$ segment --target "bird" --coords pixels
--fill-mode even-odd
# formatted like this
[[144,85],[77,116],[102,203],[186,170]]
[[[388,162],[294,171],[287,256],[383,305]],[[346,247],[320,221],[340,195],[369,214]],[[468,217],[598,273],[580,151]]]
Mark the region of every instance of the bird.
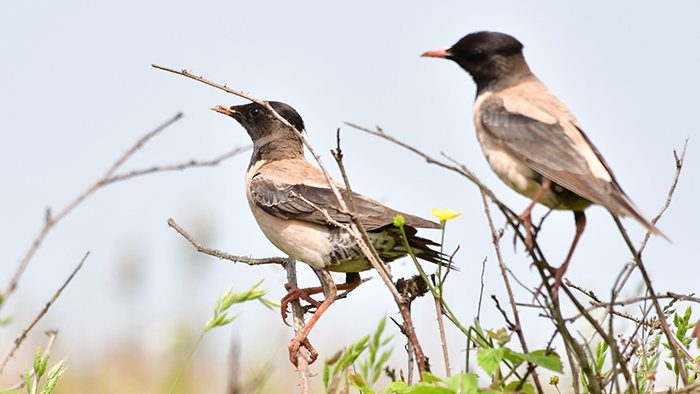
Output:
[[584,132],[582,127],[564,103],[557,98],[531,71],[522,53],[523,45],[512,36],[497,32],[481,31],[466,35],[451,47],[444,47],[426,52],[421,56],[448,59],[453,61],[470,74],[476,85],[476,98],[472,109],[477,137],[488,163],[500,179],[517,192],[533,200],[520,216],[526,229],[526,246],[531,251],[533,242],[531,212],[537,202],[552,209],[573,211],[576,225],[574,241],[562,266],[554,271],[553,295],[556,295],[573,253],[586,225],[585,209],[593,204],[602,206],[616,217],[632,217],[649,231],[665,237],[642,213],[620,187],[609,166]]
[[[320,304],[308,296],[321,292],[321,287],[299,289],[289,284],[285,286],[289,292],[281,301],[282,318],[286,319],[286,306],[292,299],[303,298],[318,307],[310,320],[289,344],[290,361],[297,366],[297,352],[302,344],[309,350],[311,364],[319,356],[308,340],[308,334],[315,323],[335,299],[335,289],[352,290],[361,283],[359,272],[373,268],[347,230],[329,223],[326,213],[332,220],[347,225],[352,219],[343,211],[323,172],[305,159],[303,141],[300,133],[305,130],[304,121],[294,108],[282,102],[268,101],[269,106],[293,127],[289,127],[264,105],[256,102],[237,106],[218,105],[210,109],[234,119],[245,129],[253,142],[253,153],[245,176],[245,185],[248,204],[259,227],[271,243],[292,258],[307,264],[318,273],[330,271],[346,273],[346,283],[332,287],[333,292]],[[408,253],[399,229],[393,223],[395,217],[400,214],[405,220],[404,228],[409,245],[418,258],[435,263],[440,262],[440,254],[429,247],[439,244],[416,235],[418,228],[441,229],[441,224],[389,208],[372,199],[353,192],[357,216],[382,260],[387,263],[404,256]],[[335,181],[336,187],[349,208],[349,194],[346,188]]]

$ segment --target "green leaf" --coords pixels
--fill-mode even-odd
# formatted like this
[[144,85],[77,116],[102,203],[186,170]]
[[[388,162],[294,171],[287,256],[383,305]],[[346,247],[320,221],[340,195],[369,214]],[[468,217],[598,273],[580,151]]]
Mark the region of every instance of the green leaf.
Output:
[[601,372],[607,355],[606,353],[608,348],[609,348],[609,344],[607,342],[603,341],[598,343],[596,347],[596,371],[600,373]]
[[477,357],[477,361],[480,366],[490,375],[495,371],[502,360],[504,353],[505,348],[497,349],[490,348],[492,349],[482,349],[478,352]]
[[328,363],[324,363],[323,372],[323,380],[324,386],[326,389],[327,391],[329,382],[330,371]]
[[366,394],[375,394],[373,390],[369,387],[361,375],[357,374],[349,374],[347,375],[348,379],[353,386],[354,387]]
[[[521,388],[519,391],[520,392],[530,393],[534,394],[535,392],[534,388],[531,384],[525,383]],[[513,391],[517,388],[520,383],[519,381],[514,381],[516,382],[512,382],[506,386],[503,390],[504,391]]]
[[389,358],[391,356],[393,349],[389,349],[389,350],[384,352],[374,367],[371,384],[373,384],[377,381],[381,374],[381,371],[383,366]]
[[393,381],[389,388],[390,391],[396,393],[403,393],[410,389],[410,388],[407,383],[406,383],[402,381],[395,381],[394,383]]
[[394,338],[395,334],[393,334],[391,335],[383,341],[382,342],[381,344],[382,346],[386,345]]
[[42,376],[44,371],[41,371],[42,358],[41,355],[41,347],[39,346],[35,354],[35,356],[33,364],[33,369],[36,375],[36,376],[37,382],[41,376]]
[[47,364],[49,358],[49,354],[48,353],[42,358],[40,368],[40,372],[39,374],[40,376],[44,374],[46,370]]
[[271,310],[274,310],[275,308],[279,308],[281,307],[281,303],[279,301],[271,299],[264,298],[260,298],[259,301],[266,307]]
[[413,394],[456,394],[449,389],[444,387],[437,386],[433,384],[423,382],[419,382],[414,385],[407,390],[400,393]]
[[445,383],[451,391],[455,393],[468,394],[476,394],[478,391],[478,378],[475,374],[467,373],[456,375],[451,377],[444,380]]
[[[518,358],[536,365],[538,365],[556,372],[562,372],[562,363],[557,353],[553,352],[548,355],[545,355],[545,350],[539,350],[526,354],[518,353],[504,347],[508,359]],[[514,357],[508,357],[510,356],[516,356]]]
[[380,322],[377,328],[377,330],[374,336],[373,340],[375,348],[378,348],[380,344],[380,339],[386,324],[386,315]]
[[55,386],[59,379],[63,376],[64,372],[62,369],[65,360],[62,360],[51,369],[48,374],[44,388],[41,392],[41,394],[50,394],[53,390]]
[[444,381],[440,378],[434,375],[429,372],[423,372],[421,375],[423,379],[423,382],[428,383],[442,382]]
[[24,378],[25,382],[25,386],[27,389],[28,393],[31,393],[31,388],[30,373],[27,366],[26,368],[25,366],[25,374]]

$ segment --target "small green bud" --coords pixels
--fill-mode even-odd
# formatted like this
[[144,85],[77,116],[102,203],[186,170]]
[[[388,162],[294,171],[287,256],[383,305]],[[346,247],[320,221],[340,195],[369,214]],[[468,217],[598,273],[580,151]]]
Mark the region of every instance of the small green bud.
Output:
[[394,226],[399,227],[400,227],[404,226],[405,222],[405,218],[401,215],[398,215],[394,217],[393,222]]

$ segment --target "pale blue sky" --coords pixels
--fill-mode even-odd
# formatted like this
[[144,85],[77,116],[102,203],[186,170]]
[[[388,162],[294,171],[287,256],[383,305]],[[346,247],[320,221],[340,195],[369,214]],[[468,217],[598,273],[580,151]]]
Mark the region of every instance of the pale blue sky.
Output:
[[[398,209],[429,218],[431,207],[449,207],[465,214],[448,225],[447,248],[462,247],[456,259],[462,271],[453,275],[450,292],[457,313],[470,323],[476,312],[481,264],[486,257],[485,293],[506,301],[478,189],[466,180],[427,163],[395,145],[344,126],[345,120],[370,127],[378,125],[387,133],[438,157],[441,150],[461,160],[515,211],[522,211],[529,202],[502,184],[489,169],[476,140],[470,112],[476,89],[469,76],[454,63],[418,57],[425,51],[452,44],[471,31],[490,30],[512,34],[525,45],[524,54],[532,69],[570,108],[612,168],[624,190],[650,218],[656,214],[665,200],[675,168],[672,151],[681,149],[686,136],[691,135],[688,156],[672,206],[657,225],[674,243],[654,237],[644,255],[657,291],[697,292],[698,157],[696,147],[700,52],[698,48],[700,5],[696,2],[473,2],[447,3],[357,1],[340,5],[326,2],[114,2],[68,1],[56,3],[7,2],[0,4],[0,255],[0,284],[4,286],[42,224],[46,207],[58,211],[99,177],[138,138],[181,110],[186,116],[129,160],[126,169],[212,158],[250,140],[238,124],[209,110],[212,105],[244,103],[241,99],[187,79],[150,68],[151,63],[190,71],[262,99],[284,101],[297,109],[306,122],[309,140],[331,169],[334,165],[327,150],[335,146],[335,129],[341,127],[346,163],[354,189]],[[200,234],[208,245],[235,254],[263,257],[280,254],[259,231],[244,199],[243,180],[249,154],[244,154],[216,167],[142,177],[100,190],[48,234],[2,313],[16,317],[14,324],[1,330],[0,354],[4,354],[19,331],[53,294],[87,250],[92,251],[85,267],[25,345],[35,349],[43,329],[60,328],[64,354],[77,366],[99,352],[102,346],[135,334],[155,355],[165,350],[175,323],[187,316],[204,324],[217,295],[232,283],[241,290],[264,276],[272,298],[281,298],[285,277],[281,268],[235,265],[198,255],[165,223],[170,216],[186,229],[209,228]],[[630,255],[607,211],[594,206],[587,211],[588,225],[566,276],[605,297]],[[384,315],[397,311],[379,280],[373,280],[330,309],[310,336],[323,356],[360,337]],[[277,340],[244,344],[244,354],[268,358],[283,356],[292,332],[282,325],[278,315],[253,304],[245,309],[232,332],[246,339],[276,335]],[[548,218],[538,240],[552,265],[564,260],[575,230],[571,212],[556,212]],[[514,254],[508,229],[502,244],[507,265],[532,289],[540,283],[520,245]],[[550,332],[549,324],[530,311],[524,323],[536,348],[549,338],[534,332]],[[415,312],[421,334],[433,332],[434,312],[426,301]],[[489,300],[482,309],[485,328],[499,328],[504,324]],[[210,337],[204,348],[228,348],[230,330]],[[430,358],[440,366],[438,339],[425,336]],[[635,241],[643,238],[643,228],[631,220],[623,221]],[[306,266],[300,266],[302,284],[314,285],[317,281]],[[404,261],[393,264],[397,276],[412,273]],[[343,316],[362,325],[338,323]],[[452,350],[457,361],[463,341]],[[424,232],[426,236],[439,240],[439,232]],[[638,276],[629,290],[630,295],[638,289]],[[525,292],[517,289],[522,301],[530,301]],[[495,214],[496,225],[506,222]]]

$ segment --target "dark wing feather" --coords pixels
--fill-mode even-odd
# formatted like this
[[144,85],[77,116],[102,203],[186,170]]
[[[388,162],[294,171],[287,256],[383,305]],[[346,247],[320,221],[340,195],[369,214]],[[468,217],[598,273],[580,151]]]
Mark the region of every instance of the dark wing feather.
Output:
[[[320,224],[327,224],[326,216],[298,196],[302,196],[307,200],[326,211],[332,219],[340,223],[348,223],[350,218],[342,213],[338,200],[330,188],[317,187],[300,184],[281,184],[264,177],[255,176],[250,183],[250,190],[253,201],[268,214],[284,219],[293,219]],[[371,231],[393,223],[393,218],[397,215],[403,215],[406,220],[406,225],[416,228],[440,228],[439,224],[411,215],[405,214],[391,209],[373,200],[354,192],[353,196],[358,216],[366,230]],[[348,207],[350,207],[350,202],[345,188],[338,188]]]
[[547,124],[521,114],[508,112],[498,98],[489,98],[483,102],[480,111],[482,128],[497,143],[538,173],[567,189],[597,204],[606,206],[608,192],[602,182],[597,179],[591,172],[586,161],[576,148],[573,141],[565,134],[560,124]]

